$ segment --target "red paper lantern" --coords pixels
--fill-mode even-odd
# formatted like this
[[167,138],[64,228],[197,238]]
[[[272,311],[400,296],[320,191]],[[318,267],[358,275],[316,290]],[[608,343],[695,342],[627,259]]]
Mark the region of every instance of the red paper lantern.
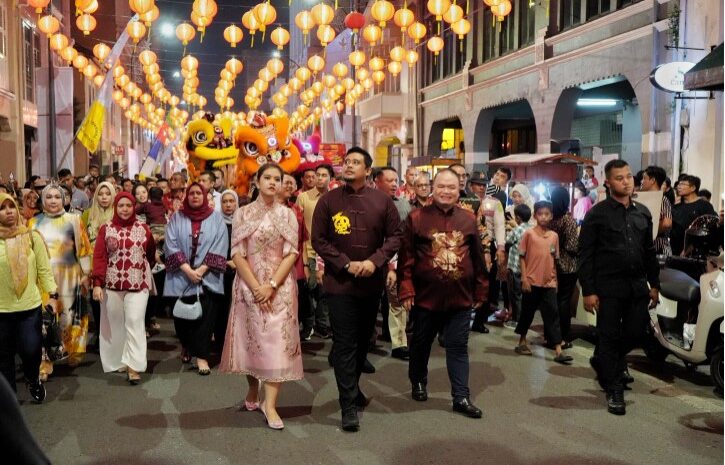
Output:
[[346,27],[353,30],[353,32],[358,32],[358,30],[362,28],[365,24],[365,19],[364,15],[358,12],[354,11],[348,14],[345,18],[344,23]]

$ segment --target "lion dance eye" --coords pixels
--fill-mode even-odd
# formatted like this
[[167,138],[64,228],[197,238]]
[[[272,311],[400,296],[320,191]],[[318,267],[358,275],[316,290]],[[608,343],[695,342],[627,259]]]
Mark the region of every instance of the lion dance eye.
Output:
[[244,145],[244,150],[251,156],[256,156],[258,152],[258,148],[256,144],[252,142],[245,142]]
[[206,133],[203,131],[198,131],[193,134],[192,137],[193,142],[198,145],[201,144],[205,143],[207,140]]
[[277,146],[277,140],[275,137],[271,137],[267,139],[268,146],[273,147]]

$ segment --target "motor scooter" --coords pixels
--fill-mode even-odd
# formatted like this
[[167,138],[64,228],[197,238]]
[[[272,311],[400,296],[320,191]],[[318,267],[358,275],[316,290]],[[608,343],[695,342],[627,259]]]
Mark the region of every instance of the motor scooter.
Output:
[[674,257],[668,261],[660,273],[660,296],[658,305],[650,311],[650,336],[643,348],[648,358],[657,362],[663,362],[671,353],[685,362],[687,367],[710,364],[711,376],[719,393],[723,391],[723,323],[725,311],[723,294],[725,290],[723,282],[723,253],[716,257],[701,258]]

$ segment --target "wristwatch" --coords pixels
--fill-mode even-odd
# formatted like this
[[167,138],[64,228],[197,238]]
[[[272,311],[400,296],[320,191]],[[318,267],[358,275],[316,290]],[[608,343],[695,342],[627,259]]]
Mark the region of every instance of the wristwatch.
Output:
[[272,279],[272,280],[269,281],[270,286],[276,291],[278,289],[278,285],[276,281]]
[[52,299],[56,300],[60,297],[59,296],[58,292],[53,292],[55,293],[49,293],[49,298]]

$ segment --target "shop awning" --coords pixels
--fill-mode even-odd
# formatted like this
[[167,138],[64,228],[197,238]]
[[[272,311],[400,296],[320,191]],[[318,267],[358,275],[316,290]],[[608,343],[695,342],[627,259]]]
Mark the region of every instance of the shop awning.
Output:
[[723,68],[724,64],[723,55],[723,44],[721,43],[700,61],[684,75],[684,88],[687,90],[718,91],[723,91]]

